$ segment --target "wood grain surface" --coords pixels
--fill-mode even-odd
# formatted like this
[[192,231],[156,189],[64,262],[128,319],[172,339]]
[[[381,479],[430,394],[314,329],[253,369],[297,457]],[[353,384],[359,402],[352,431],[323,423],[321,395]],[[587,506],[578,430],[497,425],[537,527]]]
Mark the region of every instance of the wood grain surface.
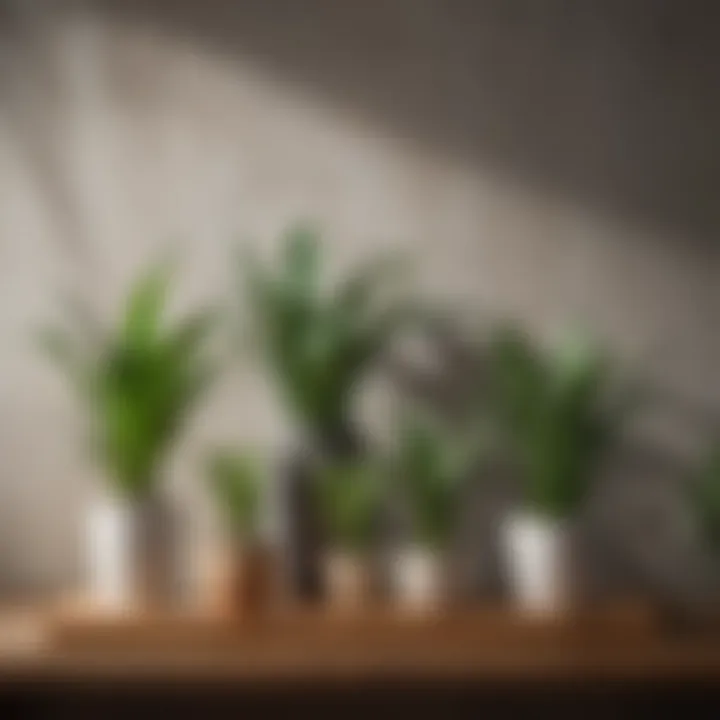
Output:
[[335,612],[310,608],[295,608],[250,618],[194,613],[112,615],[77,604],[21,614],[6,613],[0,633],[0,681],[40,678],[88,682],[107,679],[203,681],[277,681],[291,679],[322,681],[353,678],[418,678],[496,680],[651,680],[698,678],[720,680],[720,643],[715,635],[667,636],[654,612],[640,604],[599,608],[557,618],[527,618],[501,607],[468,608],[436,615],[413,616],[382,608],[361,613]]

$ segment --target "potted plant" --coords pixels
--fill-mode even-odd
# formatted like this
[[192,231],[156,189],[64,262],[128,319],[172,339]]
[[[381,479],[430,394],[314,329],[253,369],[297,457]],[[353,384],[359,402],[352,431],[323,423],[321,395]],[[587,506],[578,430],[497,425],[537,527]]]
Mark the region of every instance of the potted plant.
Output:
[[159,486],[162,465],[183,424],[206,385],[211,371],[204,350],[211,323],[210,315],[202,311],[170,325],[164,318],[170,279],[169,268],[160,265],[140,277],[130,291],[117,328],[88,336],[77,324],[72,330],[54,327],[41,332],[42,348],[60,365],[87,410],[92,452],[104,469],[108,481],[87,508],[85,545],[87,554],[89,593],[93,602],[119,609],[133,603],[153,603],[171,600],[178,584],[173,517]]
[[450,548],[454,539],[467,481],[475,460],[480,456],[477,439],[470,443],[455,430],[449,428],[432,415],[419,413],[416,408],[412,415],[407,415],[402,422],[399,443],[396,451],[395,470],[409,508],[412,540],[395,554],[393,565],[392,580],[396,597],[402,605],[411,610],[436,610],[452,600],[452,589]]
[[[688,501],[694,526],[695,536],[700,542],[713,566],[713,571],[717,566],[717,560],[720,555],[720,444],[715,444],[711,449],[688,486]],[[718,580],[717,572],[709,573],[712,577],[713,591],[711,595],[715,596],[716,585]]]
[[496,421],[522,479],[523,507],[506,518],[502,530],[502,542],[509,585],[516,602],[523,610],[543,612],[566,609],[576,599],[580,586],[572,537],[574,522],[596,479],[606,452],[618,435],[629,407],[630,393],[619,400],[610,396],[611,366],[605,353],[580,336],[571,335],[545,349],[516,328],[503,328],[491,345]]
[[249,455],[226,449],[214,451],[207,464],[211,490],[223,519],[227,546],[229,551],[219,599],[222,608],[245,614],[254,614],[265,609],[271,598],[271,560],[270,553],[261,536],[260,520],[263,498],[263,472],[257,460]]
[[711,449],[690,485],[690,497],[699,533],[713,549],[720,549],[720,444]]
[[325,467],[316,477],[315,489],[318,512],[327,542],[323,565],[325,585],[331,606],[340,609],[360,610],[371,602],[377,589],[377,576],[373,553],[383,496],[381,474],[370,461],[355,461]]
[[321,544],[312,499],[311,485],[318,468],[326,464],[346,463],[357,459],[363,454],[363,442],[355,428],[353,414],[356,398],[364,380],[410,314],[408,306],[398,300],[381,297],[393,266],[386,258],[375,260],[333,284],[324,280],[322,248],[318,234],[310,228],[298,226],[291,229],[283,239],[282,253],[274,268],[264,266],[249,254],[243,258],[243,298],[250,310],[251,329],[256,347],[261,349],[264,362],[296,427],[300,447],[291,457],[282,478],[284,492],[291,584],[304,597],[317,596],[321,590],[321,576],[317,551]]

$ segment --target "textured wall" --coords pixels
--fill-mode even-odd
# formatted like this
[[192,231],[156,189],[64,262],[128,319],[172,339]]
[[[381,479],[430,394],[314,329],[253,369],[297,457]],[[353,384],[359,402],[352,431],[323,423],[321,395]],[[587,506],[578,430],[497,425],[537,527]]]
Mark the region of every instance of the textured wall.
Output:
[[[151,0],[65,6],[1,3],[0,202],[0,366],[0,571],[9,584],[20,587],[59,585],[76,572],[75,531],[80,505],[91,475],[79,446],[80,420],[62,385],[36,356],[29,339],[30,329],[53,311],[59,289],[74,286],[107,317],[134,270],[169,246],[184,257],[180,302],[217,298],[230,281],[226,260],[230,242],[241,236],[268,244],[289,221],[308,216],[321,222],[339,264],[381,247],[400,246],[417,254],[420,283],[430,294],[458,301],[471,312],[515,314],[545,333],[567,320],[586,319],[662,389],[652,431],[666,453],[701,442],[720,403],[720,335],[715,331],[720,304],[720,210],[712,192],[719,188],[717,50],[711,3],[542,0],[345,2],[310,0],[171,2]],[[247,438],[271,444],[282,438],[282,417],[252,373],[240,371],[210,402],[174,465],[173,478],[192,495],[193,457],[206,438]],[[676,475],[662,454],[656,464],[625,472],[622,482]],[[638,531],[652,546],[668,527],[660,506],[657,522]],[[622,514],[612,502],[607,519],[620,523]]]

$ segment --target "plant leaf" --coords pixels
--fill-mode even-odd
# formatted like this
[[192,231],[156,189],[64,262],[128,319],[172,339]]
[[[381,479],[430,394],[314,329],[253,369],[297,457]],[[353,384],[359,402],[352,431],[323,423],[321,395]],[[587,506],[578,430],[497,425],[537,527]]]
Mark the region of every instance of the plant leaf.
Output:
[[171,279],[171,267],[166,264],[159,264],[137,280],[131,289],[126,306],[123,327],[123,336],[128,346],[135,348],[141,348],[151,344],[156,338],[161,326],[162,316],[164,310]]

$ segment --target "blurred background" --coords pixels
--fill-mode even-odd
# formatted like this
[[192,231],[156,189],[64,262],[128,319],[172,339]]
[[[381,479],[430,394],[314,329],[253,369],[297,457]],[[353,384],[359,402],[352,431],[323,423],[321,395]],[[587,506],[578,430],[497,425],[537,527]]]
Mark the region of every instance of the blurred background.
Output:
[[[542,336],[568,322],[583,321],[605,338],[620,359],[652,386],[652,407],[610,475],[595,512],[596,574],[615,587],[643,583],[679,593],[695,588],[700,560],[685,544],[678,492],[689,459],[710,441],[720,422],[720,333],[720,259],[718,42],[715,2],[656,0],[580,2],[569,0],[410,0],[341,3],[336,0],[157,0],[127,1],[0,0],[0,588],[8,594],[37,594],[67,587],[80,573],[77,530],[85,497],[97,474],[80,442],[82,413],[32,343],[33,329],[54,312],[63,289],[77,293],[104,319],[111,319],[138,269],[168,251],[179,257],[177,308],[222,299],[234,289],[228,254],[239,241],[270,248],[289,223],[308,217],[322,229],[333,262],[342,268],[379,250],[402,249],[415,258],[416,280],[425,298],[452,304],[467,336],[487,317],[514,317]],[[288,423],[257,367],[237,364],[203,405],[167,471],[174,493],[193,512],[206,502],[196,480],[198,450],[214,440],[257,443],[271,454],[287,442]],[[368,424],[382,432],[388,392],[379,386],[365,401]],[[210,530],[201,510],[194,514],[191,547],[199,547]]]

